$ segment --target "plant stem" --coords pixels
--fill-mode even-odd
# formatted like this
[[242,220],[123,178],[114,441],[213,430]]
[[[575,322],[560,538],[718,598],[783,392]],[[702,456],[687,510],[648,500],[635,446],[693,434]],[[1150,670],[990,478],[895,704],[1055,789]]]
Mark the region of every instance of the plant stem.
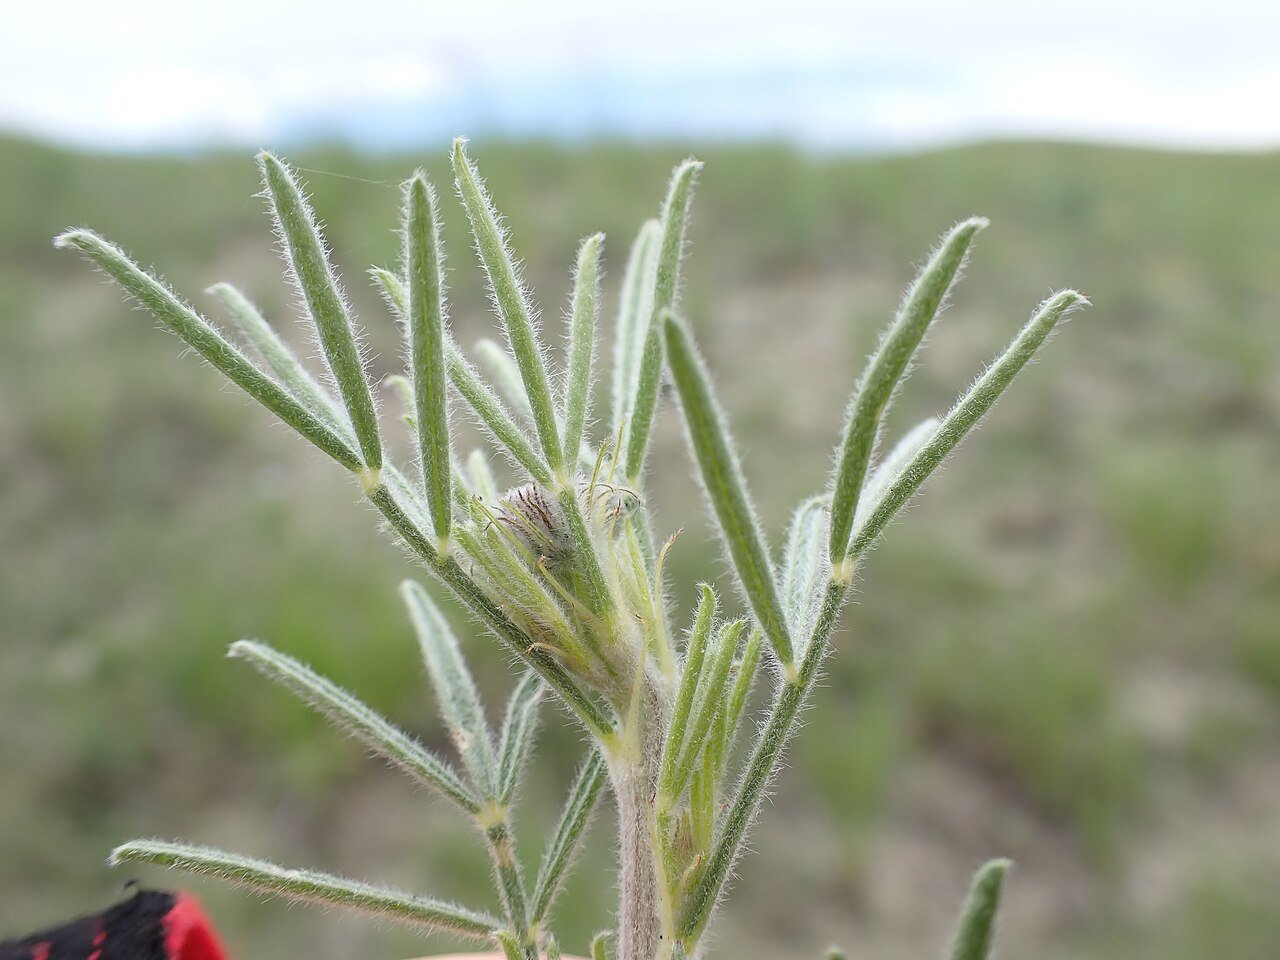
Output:
[[641,709],[633,711],[634,721],[621,737],[621,749],[610,756],[610,778],[617,805],[619,846],[619,902],[617,920],[617,960],[654,960],[663,935],[651,824],[652,804],[657,788],[658,770],[668,706],[664,697],[647,672],[637,693],[641,700]]
[[611,765],[611,781],[617,804],[619,844],[619,901],[617,921],[618,960],[651,960],[655,956],[659,937],[658,895],[649,827],[650,803],[656,778],[642,763],[618,761]]
[[505,807],[494,809],[501,812],[490,822],[481,824],[489,851],[505,916],[526,957],[536,957],[536,946],[529,924],[525,893],[514,845],[509,815]]

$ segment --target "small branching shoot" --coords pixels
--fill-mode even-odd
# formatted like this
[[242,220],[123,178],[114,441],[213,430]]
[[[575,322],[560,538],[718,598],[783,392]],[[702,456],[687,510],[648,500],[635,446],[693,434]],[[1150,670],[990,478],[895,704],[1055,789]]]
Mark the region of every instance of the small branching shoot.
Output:
[[[393,463],[357,327],[314,213],[291,167],[269,153],[259,159],[267,199],[302,309],[320,348],[324,375],[314,376],[248,298],[227,283],[210,288],[233,322],[233,339],[114,245],[87,229],[70,230],[55,243],[80,252],[229,380],[352,474],[363,495],[439,588],[471,615],[521,669],[505,709],[491,713],[481,701],[459,642],[428,588],[409,580],[400,588],[454,757],[440,756],[307,665],[258,641],[240,640],[230,651],[455,807],[489,856],[497,914],[203,847],[138,840],[116,848],[112,863],[153,863],[214,876],[269,894],[351,908],[487,944],[513,960],[561,955],[550,929],[555,903],[606,787],[618,809],[619,898],[613,928],[588,945],[592,960],[670,960],[703,956],[708,931],[828,651],[860,563],[890,523],[1010,385],[1062,320],[1085,300],[1070,290],[1052,295],[947,413],[921,423],[881,454],[885,417],[986,220],[967,219],[947,233],[910,288],[853,389],[830,481],[799,504],[777,552],[755,512],[743,466],[689,323],[679,313],[680,277],[699,161],[677,165],[663,203],[632,241],[612,326],[611,404],[593,431],[605,237],[591,234],[579,246],[564,329],[565,363],[552,364],[535,302],[478,168],[459,139],[451,153],[456,190],[506,344],[483,340],[470,360],[449,333],[437,191],[420,171],[404,183],[401,263],[368,274],[403,331],[405,369],[390,383],[401,395],[415,463]],[[670,609],[664,563],[679,534],[662,535],[645,487],[645,462],[666,376],[673,386],[695,468],[746,616],[734,619],[712,583],[699,586],[697,608],[682,618]],[[534,749],[541,702],[558,700],[590,742],[535,869],[517,850],[513,825],[520,778]],[[987,960],[1006,862],[994,861],[978,873],[952,949],[953,960]],[[454,450],[450,412],[464,407],[491,442],[491,451]],[[750,691],[766,675],[772,684],[763,706],[754,708]]]

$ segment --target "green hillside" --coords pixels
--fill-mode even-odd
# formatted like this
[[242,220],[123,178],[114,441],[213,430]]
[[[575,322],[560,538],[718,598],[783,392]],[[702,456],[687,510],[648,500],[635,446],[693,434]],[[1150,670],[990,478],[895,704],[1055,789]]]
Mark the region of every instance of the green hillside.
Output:
[[[774,542],[793,503],[824,483],[845,397],[879,327],[939,232],[970,213],[991,217],[964,282],[891,419],[896,431],[943,407],[1052,288],[1076,285],[1093,299],[871,558],[823,690],[755,843],[756,851],[719,926],[723,956],[813,958],[833,939],[857,957],[937,957],[970,869],[989,854],[1014,858],[1003,954],[1055,958],[1274,958],[1280,927],[1273,903],[1280,865],[1280,154],[1192,156],[1066,145],[997,144],[883,159],[817,157],[774,146],[706,148],[683,301],[716,373]],[[9,139],[0,146],[0,582],[0,934],[23,932],[111,898],[125,877],[102,866],[113,842],[138,835],[178,836],[482,902],[487,887],[469,834],[444,810],[223,655],[230,640],[253,635],[304,658],[443,748],[394,585],[413,571],[343,477],[181,353],[180,345],[49,240],[66,225],[92,225],[216,315],[204,286],[231,279],[281,322],[293,317],[249,155],[155,159],[79,155]],[[611,304],[634,228],[657,209],[668,171],[684,147],[474,145],[557,344],[576,240],[603,228]],[[362,271],[395,261],[398,181],[418,164],[447,185],[444,148],[424,156],[375,158],[337,149],[298,156],[383,375],[397,368],[398,334]],[[271,904],[199,883],[239,957],[404,958],[448,948],[356,919]],[[722,571],[672,410],[661,412],[651,486],[667,531],[685,527],[671,564],[685,598],[706,570]],[[495,333],[457,204],[445,199],[454,329],[464,346]],[[562,926],[572,951],[608,922],[610,842],[602,821],[565,905]],[[546,767],[568,772],[582,751],[577,734],[551,709],[543,738]],[[531,779],[527,848],[553,810],[549,778]],[[490,703],[509,682],[499,650],[476,638]]]

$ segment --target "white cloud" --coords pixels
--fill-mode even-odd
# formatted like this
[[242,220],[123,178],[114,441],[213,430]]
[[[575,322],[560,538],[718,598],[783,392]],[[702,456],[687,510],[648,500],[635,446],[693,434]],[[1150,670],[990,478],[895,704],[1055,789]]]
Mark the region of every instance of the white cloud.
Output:
[[645,5],[481,0],[460,4],[367,0],[359,5],[241,0],[195,5],[162,0],[62,0],[21,6],[7,15],[12,47],[0,61],[0,126],[77,142],[132,148],[225,140],[253,144],[309,130],[345,132],[371,141],[415,131],[379,131],[379,118],[432,117],[475,133],[488,124],[519,132],[697,132],[722,136],[774,133],[823,144],[874,143],[901,145],[989,135],[1088,137],[1223,148],[1280,144],[1280,70],[1273,47],[1280,30],[1280,4],[1229,0],[1209,4],[1126,0],[1030,3],[999,0],[858,4],[808,0],[728,3],[711,0],[648,0]]

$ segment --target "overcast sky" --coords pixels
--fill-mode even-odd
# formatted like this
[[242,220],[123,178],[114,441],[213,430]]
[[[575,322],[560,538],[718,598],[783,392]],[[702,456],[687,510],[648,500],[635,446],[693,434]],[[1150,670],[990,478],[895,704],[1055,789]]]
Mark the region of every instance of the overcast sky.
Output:
[[439,140],[460,133],[738,137],[779,136],[817,147],[900,148],[996,136],[1077,138],[1212,149],[1280,147],[1280,1],[1230,0],[1197,3],[1081,0],[1068,4],[1005,0],[844,3],[786,0],[763,3],[696,0],[495,2],[491,0],[349,0],[343,3],[222,0],[193,4],[180,0],[46,0],[11,4],[3,17],[8,42],[0,60],[0,128],[73,143],[117,149],[184,148],[209,144],[264,145],[336,135],[376,149]]

